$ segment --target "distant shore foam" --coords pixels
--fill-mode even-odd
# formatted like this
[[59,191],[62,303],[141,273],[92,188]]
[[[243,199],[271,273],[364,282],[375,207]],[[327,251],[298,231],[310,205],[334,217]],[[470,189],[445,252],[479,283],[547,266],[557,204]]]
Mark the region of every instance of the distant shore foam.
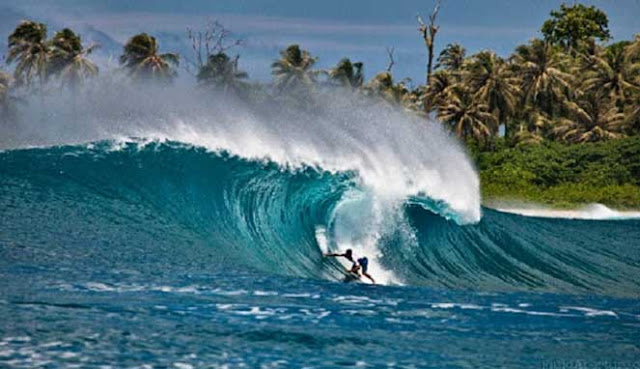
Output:
[[576,219],[607,220],[626,219],[633,219],[640,218],[640,211],[619,211],[597,203],[587,205],[576,209],[568,210],[561,210],[548,208],[538,204],[524,203],[515,204],[513,203],[495,203],[488,206],[500,211],[533,217],[557,218]]

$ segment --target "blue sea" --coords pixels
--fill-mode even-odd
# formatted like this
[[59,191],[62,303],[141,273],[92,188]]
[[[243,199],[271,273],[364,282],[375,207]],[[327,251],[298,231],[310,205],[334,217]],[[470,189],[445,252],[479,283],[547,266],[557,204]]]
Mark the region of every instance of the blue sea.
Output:
[[359,193],[356,173],[328,173],[317,168],[285,169],[269,161],[255,161],[176,142],[125,143],[114,150],[113,142],[8,150],[0,153],[0,367],[12,368],[439,368],[640,368],[640,220],[578,220],[526,217],[483,208],[480,221],[464,225],[437,212],[441,202],[407,200],[398,211],[413,233],[409,241],[404,231],[396,229],[377,238],[380,255],[374,258],[393,278],[378,285],[342,282],[344,266],[321,255],[323,246],[337,251],[342,245],[330,245],[338,229],[336,212]]
[[[600,220],[525,216],[483,207],[477,175],[463,148],[439,124],[411,118],[401,111],[334,92],[300,109],[271,102],[249,107],[174,88],[145,91],[126,85],[115,88],[108,79],[71,97],[62,93],[33,101],[21,113],[21,122],[3,127],[0,136],[0,368],[549,368],[640,368],[640,220],[609,215]],[[348,263],[322,254],[346,251],[369,257],[369,271],[378,284],[344,282]]]

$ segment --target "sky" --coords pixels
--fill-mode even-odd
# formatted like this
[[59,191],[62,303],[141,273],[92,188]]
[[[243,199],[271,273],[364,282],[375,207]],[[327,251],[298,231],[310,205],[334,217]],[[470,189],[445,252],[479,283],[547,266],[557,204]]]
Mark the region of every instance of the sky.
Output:
[[[139,0],[135,1],[115,0],[0,0],[0,46],[6,51],[6,39],[19,20],[29,18],[47,23],[51,32],[68,26],[82,34],[84,42],[98,42],[103,46],[96,56],[101,64],[114,65],[123,43],[135,33],[146,32],[158,37],[162,51],[178,52],[188,57],[190,53],[189,42],[186,36],[186,28],[201,29],[209,21],[218,20],[244,41],[243,46],[233,50],[240,55],[240,67],[254,79],[265,80],[270,79],[270,65],[278,56],[278,51],[295,42],[319,58],[318,68],[329,68],[345,57],[364,62],[367,79],[386,68],[388,63],[387,48],[393,46],[395,63],[393,69],[395,79],[411,78],[414,83],[424,83],[427,57],[426,49],[417,29],[416,14],[421,13],[425,19],[433,7],[435,0],[334,0],[312,1],[288,0]],[[444,0],[437,22],[440,26],[436,41],[437,52],[448,43],[457,42],[466,47],[469,53],[490,49],[504,56],[510,54],[516,46],[541,35],[539,29],[551,10],[559,8],[562,1],[546,0]],[[632,38],[634,34],[640,33],[640,0],[582,1],[588,5],[594,5],[607,12],[614,41]]]

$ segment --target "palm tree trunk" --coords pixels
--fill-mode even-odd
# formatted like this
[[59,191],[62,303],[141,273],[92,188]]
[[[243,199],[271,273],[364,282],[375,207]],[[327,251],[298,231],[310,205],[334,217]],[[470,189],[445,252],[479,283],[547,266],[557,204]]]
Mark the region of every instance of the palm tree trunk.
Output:
[[72,111],[73,121],[77,123],[77,87],[76,83],[73,83],[71,87],[72,101]]
[[432,73],[432,69],[434,56],[434,45],[433,40],[428,46],[428,54],[427,75],[427,79],[426,81],[427,87],[430,83]]
[[43,113],[43,115],[46,110],[45,107],[45,100],[44,81],[44,77],[41,72],[39,75],[40,94],[41,106]]

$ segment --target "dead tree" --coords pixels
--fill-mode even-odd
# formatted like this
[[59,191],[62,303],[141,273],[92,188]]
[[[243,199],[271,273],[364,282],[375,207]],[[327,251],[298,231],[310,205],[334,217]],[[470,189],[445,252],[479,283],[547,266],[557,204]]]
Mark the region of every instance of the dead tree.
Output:
[[394,47],[387,47],[386,50],[388,55],[389,61],[388,67],[387,68],[387,72],[391,72],[392,68],[393,67],[395,63],[393,55],[394,51]]
[[[193,59],[185,58],[186,63],[184,63],[186,71],[190,74],[196,75],[200,69],[207,63],[210,56],[220,53],[225,53],[230,49],[242,45],[244,40],[238,38],[234,38],[232,32],[217,21],[208,21],[204,28],[196,31],[187,27],[187,36],[191,43],[193,54]],[[236,63],[240,55],[236,55],[234,59]]]
[[436,19],[440,9],[442,0],[437,0],[432,12],[429,16],[429,23],[425,24],[422,18],[418,13],[417,20],[419,25],[418,29],[421,35],[425,42],[428,52],[427,75],[426,81],[427,85],[429,85],[432,72],[433,61],[434,57],[434,43],[436,35],[440,27],[436,25]]

